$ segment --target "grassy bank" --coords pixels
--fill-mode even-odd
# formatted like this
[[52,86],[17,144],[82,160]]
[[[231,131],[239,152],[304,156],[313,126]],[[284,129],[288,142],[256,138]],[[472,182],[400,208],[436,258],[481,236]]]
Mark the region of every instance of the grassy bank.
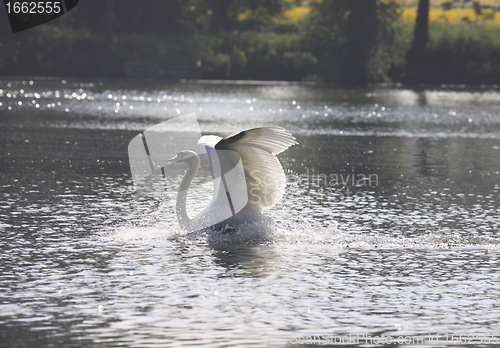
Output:
[[[417,76],[417,79],[411,77],[411,82],[428,83],[454,83],[477,84],[495,84],[500,82],[500,26],[494,25],[475,24],[468,22],[462,22],[455,24],[447,24],[439,22],[431,22],[429,26],[429,42],[419,63],[417,72],[410,72],[405,70],[397,69],[396,74],[391,77],[395,80],[406,80],[410,75]],[[409,46],[412,38],[413,24],[402,24],[400,26],[400,41]]]
[[227,33],[217,36],[197,37],[199,52],[199,61],[207,78],[256,79],[269,80],[303,80],[313,71],[318,60],[310,53],[302,50],[303,38],[300,34],[294,34],[260,33],[251,31],[239,34],[233,33]]

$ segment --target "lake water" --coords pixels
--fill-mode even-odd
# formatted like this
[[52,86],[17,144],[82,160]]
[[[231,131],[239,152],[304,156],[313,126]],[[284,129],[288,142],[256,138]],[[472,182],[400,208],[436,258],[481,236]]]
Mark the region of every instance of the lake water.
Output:
[[[176,83],[96,80],[37,79],[0,79],[0,347],[286,347],[325,344],[351,346],[462,346],[472,343],[490,347],[500,346],[499,304],[500,300],[500,91],[495,86],[470,89],[455,87],[413,89],[381,87],[346,89],[304,85]],[[283,200],[267,213],[278,224],[276,230],[242,230],[234,234],[186,235],[178,230],[174,212],[176,177],[157,181],[155,191],[135,191],[130,172],[127,151],[128,142],[141,131],[173,117],[196,112],[203,134],[225,135],[256,126],[282,126],[294,134],[299,143],[279,156],[290,182]],[[193,187],[188,203],[192,212],[204,207],[211,187],[201,182]]]

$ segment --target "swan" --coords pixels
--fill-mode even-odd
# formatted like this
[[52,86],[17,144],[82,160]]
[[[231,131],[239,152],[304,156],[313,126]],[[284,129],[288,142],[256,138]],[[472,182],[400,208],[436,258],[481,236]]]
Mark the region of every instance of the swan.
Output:
[[269,209],[280,200],[285,191],[286,177],[282,167],[276,155],[284,151],[293,145],[298,144],[295,138],[291,133],[280,127],[262,127],[246,130],[230,135],[224,138],[212,135],[202,136],[198,142],[198,147],[201,151],[206,153],[213,179],[214,189],[212,200],[208,206],[193,218],[189,217],[186,210],[187,193],[194,177],[200,167],[200,157],[196,152],[188,150],[181,151],[174,157],[168,160],[171,164],[176,162],[187,164],[188,168],[182,179],[178,190],[175,210],[180,228],[189,232],[200,230],[207,227],[216,229],[229,227],[234,229],[248,221],[263,220],[261,211]]

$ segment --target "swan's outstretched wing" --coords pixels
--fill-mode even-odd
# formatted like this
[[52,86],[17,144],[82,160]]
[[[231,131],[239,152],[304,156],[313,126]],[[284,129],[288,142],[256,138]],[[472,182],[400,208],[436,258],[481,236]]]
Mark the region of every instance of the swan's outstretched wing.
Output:
[[248,197],[248,207],[255,210],[262,210],[271,208],[276,202],[280,200],[285,190],[286,181],[286,177],[281,165],[276,155],[282,152],[292,145],[297,144],[296,140],[291,133],[280,127],[261,127],[240,132],[226,137],[219,141],[215,146],[215,150],[229,150],[236,151],[241,157],[247,183]]

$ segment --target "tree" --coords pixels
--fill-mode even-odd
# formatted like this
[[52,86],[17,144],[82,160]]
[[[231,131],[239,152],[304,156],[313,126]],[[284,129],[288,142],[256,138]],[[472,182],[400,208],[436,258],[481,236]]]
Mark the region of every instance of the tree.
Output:
[[419,53],[423,52],[428,41],[429,37],[428,27],[429,17],[429,0],[419,0],[416,20],[414,34],[412,49],[415,53]]
[[357,83],[364,82],[371,79],[370,73],[368,70],[368,63],[377,41],[379,29],[379,22],[377,16],[377,0],[351,0],[349,3],[349,13],[346,25],[346,37],[344,62],[341,62],[344,67],[339,76],[341,80],[348,82]]
[[422,69],[425,68],[425,48],[427,45],[429,38],[428,24],[429,20],[429,0],[419,0],[413,40],[412,46],[408,52],[407,56],[406,79],[411,82],[418,80]]
[[356,84],[370,82],[383,81],[387,79],[387,72],[391,65],[390,50],[392,35],[391,23],[396,17],[397,13],[394,3],[374,0],[326,0],[315,3],[305,39],[305,45],[319,61],[317,73],[319,78],[346,84]]

